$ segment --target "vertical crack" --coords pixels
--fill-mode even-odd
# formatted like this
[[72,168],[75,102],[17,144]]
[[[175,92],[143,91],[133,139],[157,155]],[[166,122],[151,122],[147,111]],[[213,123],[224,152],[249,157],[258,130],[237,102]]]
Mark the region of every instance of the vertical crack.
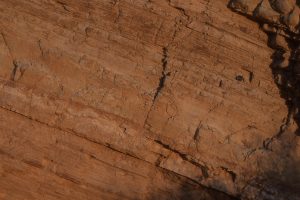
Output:
[[44,54],[44,50],[42,46],[42,41],[40,40],[38,40],[38,46],[42,56],[43,57],[45,53]]
[[200,139],[200,127],[198,126],[195,131],[193,138],[197,143]]
[[166,72],[167,67],[168,63],[168,50],[165,46],[163,49],[163,57],[161,61],[162,63],[162,69],[161,76],[159,80],[159,84],[156,90],[155,94],[153,98],[153,102],[155,102],[161,91],[164,87],[165,86],[165,82],[168,75],[169,77],[171,74],[170,72]]
[[18,63],[14,60],[13,61],[13,66],[14,66],[12,71],[10,79],[11,81],[15,81],[16,77],[16,74],[19,67]]
[[167,72],[168,62],[169,56],[168,52],[168,48],[167,47],[163,47],[162,52],[163,50],[163,56],[161,62],[162,68],[161,75],[159,79],[159,83],[155,93],[153,97],[151,106],[146,116],[146,118],[144,122],[144,128],[147,124],[148,120],[150,112],[151,112],[158,97],[161,93],[161,92],[165,86],[165,82],[167,78],[167,77],[171,75],[171,72]]

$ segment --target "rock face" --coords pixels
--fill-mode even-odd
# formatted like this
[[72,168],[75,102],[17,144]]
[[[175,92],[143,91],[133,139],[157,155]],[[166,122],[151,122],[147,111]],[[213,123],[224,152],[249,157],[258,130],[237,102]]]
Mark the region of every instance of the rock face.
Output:
[[[299,38],[300,13],[300,9],[297,2],[294,0],[288,0],[284,1],[280,0],[247,1],[241,0],[232,0],[229,5],[232,9],[245,15],[260,23],[263,29],[269,36],[269,44],[275,51],[273,55],[273,62],[271,66],[275,78],[275,82],[279,87],[289,109],[289,113],[286,122],[286,126],[283,128],[287,128],[292,118],[297,123],[299,129],[300,121],[300,115],[299,111],[300,107],[300,47],[299,43],[300,37]],[[299,135],[300,130],[298,129],[295,133]]]
[[[260,1],[160,0],[7,0],[0,3],[0,200],[31,199],[205,199],[300,199],[300,141],[297,132],[299,125],[299,82],[297,75],[298,36],[295,13],[298,8],[294,1]],[[273,40],[256,24],[257,20],[266,24],[265,28]],[[260,18],[253,14],[254,10],[259,13]],[[243,16],[253,17],[254,21]]]

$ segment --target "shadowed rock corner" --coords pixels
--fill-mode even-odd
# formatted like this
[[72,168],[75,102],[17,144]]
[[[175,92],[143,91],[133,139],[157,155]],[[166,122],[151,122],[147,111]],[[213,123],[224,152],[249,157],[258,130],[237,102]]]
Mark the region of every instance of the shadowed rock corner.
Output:
[[248,17],[253,20],[259,23],[261,27],[269,36],[269,46],[275,50],[272,56],[273,61],[271,66],[275,82],[279,89],[280,89],[281,97],[285,99],[288,109],[288,113],[285,122],[286,127],[294,122],[298,125],[298,129],[295,131],[296,135],[300,135],[300,112],[299,114],[300,106],[300,36],[299,28],[300,16],[299,1],[291,0],[281,1],[283,0],[257,0],[253,1],[245,0],[231,0],[228,5],[233,10]]
[[[251,199],[283,200],[287,199],[292,200],[299,200],[300,196],[299,194],[300,188],[300,170],[299,168],[300,160],[298,159],[299,151],[298,143],[296,142],[295,137],[299,137],[293,134],[295,130],[286,130],[284,137],[272,142],[269,149],[263,153],[268,156],[259,155],[256,159],[260,160],[260,164],[261,168],[257,174],[251,179],[243,189],[241,199]],[[270,168],[271,165],[274,168]]]
[[[243,0],[231,0],[228,6],[233,10],[257,22],[266,33],[269,39],[268,44],[274,50],[271,67],[275,83],[279,88],[281,97],[284,98],[288,111],[287,115],[283,123],[279,125],[279,130],[277,134],[264,143],[264,148],[268,151],[264,152],[270,157],[258,156],[257,159],[261,161],[261,168],[259,173],[245,186],[244,190],[249,196],[242,198],[249,199],[299,199],[300,183],[299,185],[300,175],[299,166],[300,162],[298,158],[299,152],[295,138],[300,135],[300,115],[299,111],[300,107],[300,46],[299,18],[300,14],[298,5],[300,1],[288,0],[284,1],[280,0],[259,0],[255,1]],[[271,170],[269,166],[275,166]],[[270,152],[276,153],[273,156]]]

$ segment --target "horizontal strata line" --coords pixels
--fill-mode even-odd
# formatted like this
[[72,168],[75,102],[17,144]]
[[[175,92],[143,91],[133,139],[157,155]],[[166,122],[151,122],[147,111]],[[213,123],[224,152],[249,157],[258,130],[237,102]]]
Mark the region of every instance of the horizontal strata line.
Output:
[[[105,111],[105,110],[98,108],[93,107],[89,105],[84,104],[80,102],[72,101],[71,100],[67,101],[63,99],[57,98],[51,98],[52,100],[54,99],[54,101],[60,101],[67,102],[72,105],[80,106],[82,108],[86,108],[90,109],[94,111],[98,114],[100,114],[104,116],[109,118],[109,119],[113,118],[115,120],[119,122],[123,122],[125,121],[136,128],[140,128],[143,126],[129,119],[113,113]],[[18,83],[8,80],[6,80],[1,77],[0,78],[0,87],[7,87],[15,89],[21,90],[21,93],[24,94],[24,90],[29,90],[33,89],[25,85],[19,85]],[[10,87],[9,84],[13,84],[17,86],[18,87]],[[48,97],[54,97],[50,95],[52,94],[47,94],[46,98],[49,99]],[[37,93],[31,93],[34,94],[39,97],[41,96]],[[26,117],[30,118],[32,117],[28,116]],[[21,114],[22,113],[16,112],[17,113]],[[5,108],[5,107],[2,106],[2,108]],[[8,111],[9,109],[6,108]],[[12,111],[14,110],[9,110]]]
[[131,155],[127,153],[125,153],[120,150],[118,150],[108,145],[106,145],[102,143],[91,139],[87,137],[75,132],[76,131],[70,130],[65,130],[60,127],[54,126],[52,126],[46,123],[28,116],[16,111],[6,108],[2,106],[0,106],[1,109],[11,112],[20,116],[26,118],[35,122],[41,125],[45,126],[49,128],[56,129],[65,133],[68,133],[72,135],[76,136],[80,138],[98,145],[100,145],[104,147],[108,148],[119,153],[121,153],[127,156],[144,161],[144,160],[141,159],[135,156]]
[[[84,185],[90,187],[91,187],[95,190],[97,190],[101,191],[101,193],[107,194],[111,195],[112,194],[119,197],[120,196],[124,197],[123,196],[119,194],[109,192],[100,188],[96,186],[85,182],[82,182],[72,177],[64,175],[66,174],[54,172],[50,170],[51,171],[48,171],[50,175],[52,175],[59,178],[67,181],[75,185]],[[14,161],[21,162],[29,166],[34,167],[39,170],[43,170],[43,169],[33,165],[25,160],[20,160],[16,158],[5,152],[3,152],[0,148],[0,155],[4,156]]]
[[176,175],[184,178],[191,181],[196,184],[204,188],[218,192],[228,196],[234,199],[237,199],[234,196],[223,191],[215,189],[215,188],[208,187],[191,178],[187,177],[183,175],[170,170],[159,166],[159,167],[152,163],[135,156],[128,153],[125,153],[120,150],[111,147],[111,146],[103,144],[97,141],[92,140],[89,138],[81,135],[73,131],[66,131],[59,127],[55,127],[48,124],[32,118],[16,111],[0,106],[0,108],[6,111],[11,112],[22,117],[35,122],[44,126],[62,131],[62,132],[70,134],[86,140],[89,142],[108,148],[113,151],[120,153],[140,161],[147,163],[160,169]]
[[[255,46],[262,48],[266,48],[258,44],[253,42],[252,41],[238,35],[225,29],[223,29],[219,28],[208,22],[204,22],[201,24],[206,24],[215,29],[221,32],[225,32],[229,34],[230,35],[234,36],[234,37],[252,44]],[[67,29],[61,25],[56,23],[53,23],[49,21],[45,21],[45,19],[38,16],[33,13],[24,11],[24,9],[20,10],[19,11],[23,13],[39,19],[44,22],[61,28],[69,31],[73,33],[75,32],[76,33],[85,36],[82,33],[71,29]],[[129,41],[136,42],[136,39],[134,38],[130,38],[125,35],[120,34],[119,36],[129,40]],[[143,41],[145,45],[147,44],[153,46],[162,47],[164,46],[157,44],[153,44],[146,41],[148,40],[143,40]],[[193,31],[197,33],[201,34],[204,32],[201,32],[188,26],[184,26],[185,28]],[[108,30],[101,27],[94,26],[97,28],[97,29],[108,32]],[[85,19],[78,18],[78,21],[82,21]],[[158,15],[161,17],[164,17],[160,15]],[[175,18],[177,16],[174,16],[174,20]],[[171,19],[170,21],[172,21]],[[112,24],[114,24],[113,22]],[[228,48],[227,46],[226,48]]]

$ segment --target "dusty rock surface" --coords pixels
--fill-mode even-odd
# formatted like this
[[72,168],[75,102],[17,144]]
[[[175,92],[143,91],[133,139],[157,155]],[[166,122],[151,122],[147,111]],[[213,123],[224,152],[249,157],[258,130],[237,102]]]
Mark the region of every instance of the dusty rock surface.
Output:
[[[300,199],[300,140],[296,133],[299,127],[295,118],[291,116],[287,98],[274,75],[274,70],[270,67],[274,62],[274,51],[268,44],[269,37],[256,22],[229,9],[229,0],[25,0],[1,0],[0,5],[0,200],[65,199],[270,199]],[[287,14],[283,9],[281,15]]]

